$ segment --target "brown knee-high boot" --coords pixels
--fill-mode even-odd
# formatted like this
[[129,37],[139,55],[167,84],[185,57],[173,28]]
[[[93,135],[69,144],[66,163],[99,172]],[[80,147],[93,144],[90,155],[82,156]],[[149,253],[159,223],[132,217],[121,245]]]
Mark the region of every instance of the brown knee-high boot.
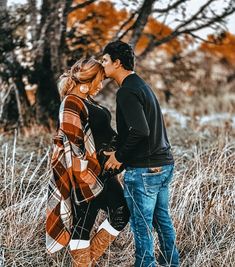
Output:
[[102,229],[98,231],[92,239],[91,242],[90,251],[91,249],[91,254],[92,266],[95,266],[96,261],[102,256],[105,251],[114,240],[115,240],[116,236],[113,235],[109,233],[109,232],[102,228]]
[[73,262],[72,266],[75,267],[90,267],[91,265],[91,254],[90,247],[86,247],[88,248],[77,249],[75,250],[71,250],[70,253],[72,257],[72,262]]

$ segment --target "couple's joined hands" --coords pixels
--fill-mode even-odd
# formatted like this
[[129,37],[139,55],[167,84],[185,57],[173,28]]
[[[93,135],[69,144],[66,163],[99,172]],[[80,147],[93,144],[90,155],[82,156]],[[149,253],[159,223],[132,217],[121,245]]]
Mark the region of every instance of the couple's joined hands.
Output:
[[121,167],[122,163],[121,163],[116,159],[115,155],[115,151],[110,152],[104,151],[104,154],[108,156],[109,156],[109,158],[106,162],[105,164],[105,168],[106,170],[113,169],[113,170],[115,169],[119,169]]

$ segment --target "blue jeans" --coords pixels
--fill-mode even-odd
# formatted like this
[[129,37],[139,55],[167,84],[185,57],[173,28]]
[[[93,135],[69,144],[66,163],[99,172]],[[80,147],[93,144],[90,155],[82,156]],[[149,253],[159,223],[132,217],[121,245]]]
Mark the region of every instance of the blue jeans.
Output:
[[135,263],[135,267],[155,267],[156,263],[154,253],[154,243],[152,230],[153,228],[157,230],[160,246],[160,254],[158,261],[160,265],[171,267],[179,266],[179,254],[175,245],[175,233],[168,207],[169,203],[169,184],[173,177],[174,165],[161,166],[160,172],[153,172],[148,168],[132,168],[128,167],[124,175],[124,193],[131,215],[130,220],[131,228],[134,234],[136,251],[135,254],[136,258]]

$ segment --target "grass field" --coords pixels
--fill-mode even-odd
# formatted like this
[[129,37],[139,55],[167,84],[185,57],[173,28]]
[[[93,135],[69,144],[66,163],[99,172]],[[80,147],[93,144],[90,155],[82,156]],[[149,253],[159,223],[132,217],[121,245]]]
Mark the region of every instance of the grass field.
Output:
[[[218,128],[207,127],[200,131],[196,131],[189,128],[183,129],[172,124],[168,129],[173,148],[176,161],[175,177],[171,187],[171,209],[177,234],[177,243],[180,251],[182,267],[209,267],[234,266],[235,258],[235,224],[234,203],[235,185],[234,181],[235,171],[235,138],[222,127]],[[52,256],[45,252],[45,215],[47,184],[50,174],[50,155],[51,135],[46,134],[31,135],[27,137],[12,135],[1,135],[0,140],[1,147],[0,162],[0,207],[0,242],[1,246],[0,255],[4,267],[21,266],[59,266],[70,267],[70,259],[66,249]],[[127,267],[133,266],[134,252],[133,238],[128,225],[99,262],[98,266]],[[101,211],[97,219],[97,225],[102,220],[103,214]],[[158,252],[158,243],[156,234],[156,255]]]

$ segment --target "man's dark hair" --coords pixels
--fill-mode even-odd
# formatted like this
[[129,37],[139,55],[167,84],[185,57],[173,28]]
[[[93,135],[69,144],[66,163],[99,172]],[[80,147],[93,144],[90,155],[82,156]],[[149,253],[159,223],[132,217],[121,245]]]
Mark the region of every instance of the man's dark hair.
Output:
[[133,71],[132,70],[134,69],[134,59],[135,57],[134,52],[131,46],[128,44],[124,42],[120,41],[113,41],[115,42],[111,42],[104,48],[103,53],[103,55],[108,54],[109,54],[111,59],[113,62],[118,59],[119,59],[124,69]]

